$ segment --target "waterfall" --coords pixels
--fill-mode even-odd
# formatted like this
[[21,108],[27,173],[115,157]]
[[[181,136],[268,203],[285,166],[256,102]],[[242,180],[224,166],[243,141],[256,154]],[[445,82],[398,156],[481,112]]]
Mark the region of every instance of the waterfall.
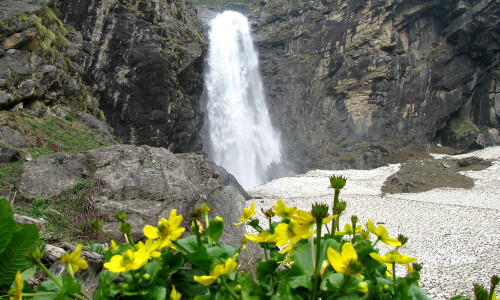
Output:
[[254,47],[247,18],[237,12],[226,11],[216,16],[211,22],[209,36],[209,48],[205,78],[206,123],[209,139],[205,143],[205,149],[210,159],[234,175],[243,188],[248,189],[264,183],[271,179],[270,173],[273,167],[281,163],[282,159],[280,139],[279,133],[272,127],[265,100],[262,82],[258,68],[258,56]]

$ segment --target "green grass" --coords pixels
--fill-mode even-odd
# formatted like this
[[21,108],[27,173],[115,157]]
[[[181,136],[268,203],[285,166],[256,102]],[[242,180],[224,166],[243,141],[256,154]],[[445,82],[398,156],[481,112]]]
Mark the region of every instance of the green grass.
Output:
[[[23,137],[32,144],[31,148],[18,149],[22,157],[18,162],[0,163],[0,195],[9,199],[13,204],[15,212],[23,215],[27,215],[36,218],[43,218],[47,223],[44,231],[40,233],[42,241],[49,243],[64,241],[73,241],[78,242],[99,239],[88,223],[98,216],[92,200],[94,193],[100,186],[99,182],[93,181],[83,182],[55,197],[40,199],[22,193],[19,189],[19,185],[23,164],[30,155],[33,160],[57,152],[73,154],[112,145],[101,137],[100,133],[86,125],[70,114],[63,118],[53,117],[36,117],[22,112],[14,112],[0,111],[0,123],[22,133]],[[0,140],[0,145],[5,145]]]

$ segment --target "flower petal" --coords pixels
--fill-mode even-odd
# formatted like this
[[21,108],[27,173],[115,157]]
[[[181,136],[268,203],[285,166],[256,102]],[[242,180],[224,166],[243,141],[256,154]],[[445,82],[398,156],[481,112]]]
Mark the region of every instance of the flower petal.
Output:
[[337,273],[346,273],[346,267],[343,262],[342,257],[337,251],[332,248],[328,248],[327,253],[327,257],[329,262]]
[[159,238],[159,232],[157,228],[150,225],[146,225],[143,229],[143,232],[146,237],[150,239],[155,239]]

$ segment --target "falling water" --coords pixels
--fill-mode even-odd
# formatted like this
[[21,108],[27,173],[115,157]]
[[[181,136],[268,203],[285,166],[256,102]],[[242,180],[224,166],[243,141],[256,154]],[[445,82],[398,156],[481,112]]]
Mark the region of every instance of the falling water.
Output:
[[235,177],[245,189],[251,188],[266,182],[270,179],[269,171],[282,160],[280,140],[279,134],[272,127],[265,101],[262,82],[258,69],[258,57],[253,45],[247,18],[240,14],[232,11],[226,11],[216,16],[212,21],[209,36],[210,43],[208,57],[208,66],[205,78],[206,85],[207,119],[209,140],[207,150],[210,158],[217,164],[222,166]]

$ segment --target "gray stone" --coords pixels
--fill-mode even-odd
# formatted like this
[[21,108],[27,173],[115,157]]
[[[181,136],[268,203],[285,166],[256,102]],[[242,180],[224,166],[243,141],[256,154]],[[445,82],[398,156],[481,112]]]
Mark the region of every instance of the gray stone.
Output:
[[21,155],[17,149],[10,147],[2,146],[4,147],[0,147],[0,163],[4,163],[13,162],[19,160],[21,157]]
[[496,145],[495,139],[493,138],[489,132],[485,132],[478,135],[475,142],[483,148],[492,146]]
[[59,194],[63,191],[73,187],[78,183],[84,181],[88,176],[88,168],[85,156],[81,154],[71,155],[61,153],[57,153],[52,155],[46,156],[23,164],[22,169],[22,173],[20,181],[20,191],[40,198],[45,197],[51,197]]
[[30,148],[31,144],[25,139],[22,133],[9,127],[10,126],[1,126],[0,129],[0,140],[10,146],[18,148]]
[[36,86],[34,81],[31,79],[26,79],[19,84],[17,89],[19,97],[22,99],[30,98],[34,96]]
[[32,73],[31,65],[31,60],[30,62],[31,55],[28,51],[17,50],[12,49],[8,51],[4,61],[11,72],[16,74],[23,75],[27,75]]
[[494,100],[494,109],[497,117],[500,118],[500,92],[496,94]]
[[13,215],[15,221],[19,224],[23,225],[34,224],[35,224],[40,231],[44,231],[47,222],[42,219],[36,219],[28,216],[24,216],[16,214]]
[[16,16],[22,13],[30,13],[34,11],[38,10],[46,5],[50,0],[2,0],[0,3],[0,20],[6,20]]
[[5,91],[0,90],[0,108],[6,107],[10,104],[13,99],[13,98],[12,94],[4,92]]
[[66,189],[70,188],[86,178],[91,178],[99,182],[102,188],[94,198],[95,204],[103,223],[103,229],[119,239],[123,236],[118,230],[118,223],[115,219],[116,212],[125,211],[133,228],[132,234],[135,239],[143,238],[142,228],[148,224],[155,226],[161,218],[168,218],[172,209],[177,209],[178,215],[184,215],[183,226],[190,228],[189,211],[206,202],[211,208],[210,217],[220,216],[224,219],[226,226],[223,241],[234,245],[238,245],[244,232],[244,226],[237,227],[229,225],[238,221],[244,206],[245,197],[235,185],[224,183],[221,174],[199,155],[191,154],[173,154],[164,148],[140,147],[129,145],[117,145],[89,151],[82,154],[70,155],[59,153],[43,157],[23,164],[20,188],[22,192],[39,197],[47,197],[54,196]]
[[101,132],[104,139],[109,142],[114,142],[114,138],[112,134],[113,129],[105,122],[102,121],[98,119],[92,115],[86,112],[77,112],[76,114],[79,119],[88,126]]
[[500,134],[499,130],[495,128],[492,128],[488,130],[489,133],[493,139],[495,141],[496,145],[500,145]]

